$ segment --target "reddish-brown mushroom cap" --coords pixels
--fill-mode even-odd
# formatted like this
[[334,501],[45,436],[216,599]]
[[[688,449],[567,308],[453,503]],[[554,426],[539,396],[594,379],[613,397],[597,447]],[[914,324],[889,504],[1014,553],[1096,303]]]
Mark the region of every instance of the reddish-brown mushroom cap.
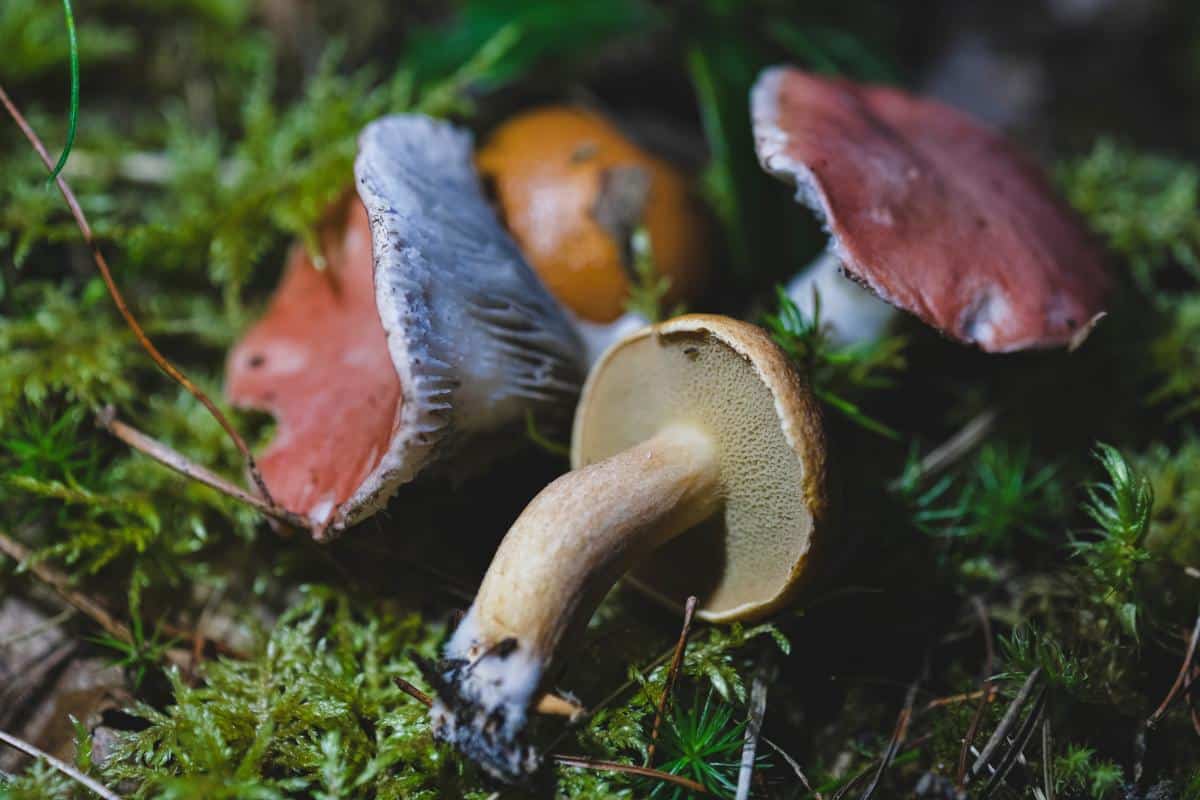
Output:
[[332,511],[350,499],[378,465],[394,429],[402,400],[400,382],[389,355],[385,332],[377,313],[372,270],[372,242],[366,211],[356,196],[337,207],[325,224],[321,236],[326,268],[319,271],[302,244],[292,247],[283,278],[264,317],[253,326],[230,354],[227,371],[227,395],[234,405],[268,411],[279,421],[270,446],[259,456],[259,464],[274,498],[285,508],[299,512],[317,525],[325,524]]
[[811,75],[793,68],[775,67],[762,73],[750,98],[757,152],[763,169],[797,187],[797,198],[822,216],[844,270],[886,301],[913,314],[950,337],[995,352],[1071,345],[1102,310],[1108,280],[1101,252],[1069,208],[1056,195],[1039,169],[1001,136],[957,110],[894,89]]

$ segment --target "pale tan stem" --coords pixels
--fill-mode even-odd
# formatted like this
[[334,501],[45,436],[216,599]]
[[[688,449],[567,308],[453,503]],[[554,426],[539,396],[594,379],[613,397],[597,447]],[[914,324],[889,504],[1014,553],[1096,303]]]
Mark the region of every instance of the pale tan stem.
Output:
[[504,538],[478,593],[472,613],[477,621],[480,651],[508,639],[516,639],[528,654],[546,664],[570,628],[585,625],[595,606],[636,559],[713,514],[721,502],[716,446],[707,433],[696,427],[681,424],[666,428],[650,439],[601,462],[564,475],[549,485],[529,504]]

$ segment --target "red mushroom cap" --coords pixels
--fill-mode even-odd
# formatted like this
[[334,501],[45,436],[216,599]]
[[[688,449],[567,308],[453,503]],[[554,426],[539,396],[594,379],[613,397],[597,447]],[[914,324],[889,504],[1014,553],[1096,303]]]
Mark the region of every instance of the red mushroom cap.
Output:
[[950,337],[995,353],[1076,344],[1102,310],[1108,283],[1102,252],[1064,202],[1057,196],[1040,170],[1004,138],[956,109],[893,89],[812,75],[791,67],[766,69],[753,88],[751,103],[757,154],[763,169],[797,187],[797,199],[822,216],[844,270],[886,301],[913,314]]
[[271,444],[259,457],[259,465],[275,500],[288,509],[304,515],[319,527],[326,523],[338,507],[350,500],[379,465],[398,421],[402,400],[401,383],[392,364],[376,305],[372,268],[372,241],[366,210],[356,196],[336,208],[321,230],[322,249],[328,266],[318,270],[304,246],[293,246],[282,280],[265,315],[232,350],[227,365],[227,396],[236,406],[270,411],[279,423]]

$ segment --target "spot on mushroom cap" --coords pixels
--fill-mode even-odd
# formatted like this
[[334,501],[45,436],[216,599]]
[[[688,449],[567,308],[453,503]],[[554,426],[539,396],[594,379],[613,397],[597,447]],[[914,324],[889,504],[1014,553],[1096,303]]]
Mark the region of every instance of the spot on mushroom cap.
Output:
[[493,190],[506,225],[552,294],[584,320],[608,323],[620,317],[629,291],[628,237],[640,223],[648,229],[657,272],[671,280],[664,307],[696,297],[703,288],[708,272],[708,255],[704,234],[707,224],[685,176],[671,164],[643,150],[605,118],[579,108],[549,107],[521,113],[496,128],[479,152],[477,164]]
[[793,68],[775,67],[762,73],[750,96],[758,159],[766,171],[796,186],[798,199],[823,217],[845,271],[885,300],[913,314],[950,337],[994,352],[1065,346],[1101,312],[1109,284],[1102,253],[1070,209],[1059,199],[1040,170],[1002,137],[959,111],[897,90],[809,74]]
[[718,316],[687,315],[643,330],[614,346],[592,370],[577,411],[572,450],[574,469],[600,461],[649,438],[667,425],[684,421],[713,435],[718,447],[724,505],[714,517],[668,543],[638,567],[630,578],[635,585],[671,605],[681,605],[689,594],[698,594],[698,615],[714,622],[765,615],[788,601],[805,578],[814,546],[826,535],[827,502],[825,441],[817,403],[786,357],[759,327]]

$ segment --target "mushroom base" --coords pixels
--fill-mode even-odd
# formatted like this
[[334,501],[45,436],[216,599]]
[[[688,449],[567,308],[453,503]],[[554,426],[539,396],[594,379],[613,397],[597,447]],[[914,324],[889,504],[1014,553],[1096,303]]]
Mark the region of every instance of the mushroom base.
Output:
[[508,783],[526,783],[540,771],[541,759],[523,737],[527,719],[564,642],[577,640],[601,599],[630,566],[662,543],[715,513],[721,502],[717,450],[710,434],[697,426],[683,423],[664,427],[657,435],[608,459],[559,477],[530,503],[502,541],[471,608],[445,647],[443,660],[424,669],[437,694],[430,713],[434,737],[452,744],[494,777]]
[[511,784],[527,783],[540,772],[542,761],[536,750],[523,739],[527,715],[543,674],[541,658],[536,658],[514,638],[502,639],[479,655],[472,655],[482,637],[473,610],[463,620],[446,646],[445,656],[436,663],[420,662],[422,672],[437,693],[429,714],[435,739],[451,744],[496,779]]

